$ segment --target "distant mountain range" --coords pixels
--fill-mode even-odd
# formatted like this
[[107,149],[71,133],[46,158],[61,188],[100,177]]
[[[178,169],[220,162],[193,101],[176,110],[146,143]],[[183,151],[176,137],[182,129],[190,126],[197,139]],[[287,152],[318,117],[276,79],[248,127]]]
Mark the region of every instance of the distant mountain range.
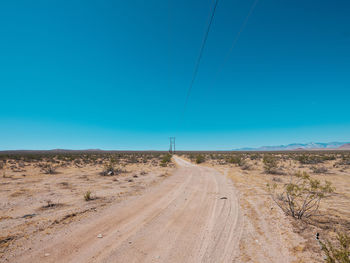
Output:
[[319,150],[328,149],[334,149],[345,150],[350,149],[350,143],[344,142],[340,142],[320,143],[316,143],[310,142],[312,143],[307,143],[303,144],[299,143],[295,143],[286,145],[272,146],[264,146],[256,148],[245,148],[235,149],[233,150],[242,151],[279,151],[298,150],[312,150],[321,149]]
[[337,149],[347,150],[350,150],[350,143],[345,143],[347,144],[344,144]]

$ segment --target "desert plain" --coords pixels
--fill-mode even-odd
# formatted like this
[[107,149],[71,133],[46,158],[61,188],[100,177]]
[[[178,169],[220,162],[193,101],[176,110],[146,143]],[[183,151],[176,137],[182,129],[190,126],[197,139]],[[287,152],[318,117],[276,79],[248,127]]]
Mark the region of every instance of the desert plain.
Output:
[[[316,237],[317,232],[321,242],[329,242],[337,247],[337,233],[348,235],[350,230],[350,153],[346,151],[244,152],[181,152],[171,155],[165,152],[68,152],[51,151],[47,152],[4,152],[0,154],[0,262],[324,262],[325,256]],[[279,205],[269,186],[275,185],[282,189],[298,174],[303,172],[321,184],[328,181],[333,189],[323,197],[312,215],[301,218],[294,217],[284,211]]]

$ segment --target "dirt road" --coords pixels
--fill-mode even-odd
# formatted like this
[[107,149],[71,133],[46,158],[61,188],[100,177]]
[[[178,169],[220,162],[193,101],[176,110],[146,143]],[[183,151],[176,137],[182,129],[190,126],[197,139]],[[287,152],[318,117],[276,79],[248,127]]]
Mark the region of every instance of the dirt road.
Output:
[[40,238],[29,247],[25,248],[19,257],[15,258],[13,262],[142,262],[233,262],[238,253],[238,247],[242,229],[242,220],[236,193],[231,181],[225,176],[213,169],[194,165],[178,157],[174,157],[179,167],[175,174],[141,195],[112,206],[102,212],[67,227],[50,236]]

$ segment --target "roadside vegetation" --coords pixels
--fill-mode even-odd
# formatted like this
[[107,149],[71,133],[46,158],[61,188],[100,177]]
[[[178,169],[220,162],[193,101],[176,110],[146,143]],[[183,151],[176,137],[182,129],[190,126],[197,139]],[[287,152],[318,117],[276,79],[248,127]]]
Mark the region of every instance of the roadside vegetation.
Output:
[[[198,164],[209,164],[219,168],[235,170],[238,179],[242,180],[252,174],[265,184],[260,198],[269,198],[279,211],[283,211],[291,221],[295,232],[301,235],[307,242],[309,251],[318,255],[321,261],[332,263],[349,263],[350,203],[350,151],[326,151],[304,152],[290,151],[292,152],[180,152],[176,153]],[[44,185],[43,189],[55,188],[61,191],[63,197],[75,190],[79,205],[93,206],[100,202],[105,204],[124,194],[130,185],[133,189],[138,187],[138,180],[148,177],[152,169],[162,171],[156,178],[162,178],[161,174],[166,174],[168,169],[174,167],[171,154],[164,152],[139,152],[69,151],[17,152],[0,152],[0,170],[2,175],[3,187],[8,187],[12,182],[17,188],[8,190],[8,195],[12,202],[17,199],[24,203],[23,197],[36,194],[29,187],[17,183],[31,176],[33,170],[37,176],[32,181],[37,183],[41,178],[63,178],[53,185]],[[66,208],[65,203],[57,198],[52,201],[38,204],[41,213],[52,213]],[[97,190],[99,198],[92,202],[87,202],[95,199],[96,190],[95,185],[98,180],[102,180],[100,188],[104,191],[111,191],[112,195],[105,199]],[[72,169],[76,171],[84,170],[74,180],[70,178],[64,178],[66,169]],[[18,237],[5,236],[0,241],[5,248]],[[248,180],[244,184],[251,189],[247,193],[255,196],[254,183]],[[10,217],[0,217],[1,223],[8,222],[12,224],[10,220],[15,220]],[[39,210],[22,217],[35,219]],[[315,233],[320,233],[319,243],[315,241]],[[118,186],[119,191],[116,196],[114,188]],[[88,188],[94,190],[93,196]],[[84,171],[93,171],[88,174]],[[90,188],[92,183],[94,188]]]
[[103,207],[123,199],[129,196],[138,194],[144,189],[162,180],[171,174],[171,170],[175,167],[170,154],[166,152],[131,152],[109,151],[70,151],[59,150],[55,151],[6,151],[0,152],[0,183],[1,187],[0,196],[1,203],[0,208],[0,223],[2,227],[0,238],[0,261],[2,261],[2,256],[10,252],[12,248],[16,246],[16,242],[25,236],[29,236],[78,219],[80,215],[97,212],[97,208]]
[[172,155],[169,153],[165,154],[162,156],[162,159],[160,164],[163,168],[164,167],[168,166],[171,162]]
[[289,182],[285,184],[278,184],[276,183],[267,185],[272,198],[275,202],[286,214],[298,219],[306,218],[317,214],[322,200],[330,195],[335,189],[332,187],[330,182],[326,181],[322,184],[319,180],[311,178],[309,174],[305,172],[298,172],[294,175],[292,175]]
[[[242,185],[243,189],[255,189],[252,175],[256,176],[257,182],[264,182],[261,186],[261,192],[265,192],[280,211],[287,215],[295,233],[301,235],[306,241],[305,249],[318,258],[317,262],[338,263],[350,263],[350,155],[350,151],[315,151],[311,152],[301,151],[287,151],[285,152],[187,152],[180,153],[196,164],[198,158],[212,166],[225,169],[230,168],[236,176],[237,183],[246,182]],[[251,190],[246,192],[247,196],[254,196],[255,192]],[[317,242],[314,238],[317,232],[320,237]],[[243,180],[244,175],[252,179]]]
[[328,263],[350,263],[350,236],[344,233],[337,233],[337,237],[335,242],[332,242],[328,240],[322,241],[320,240],[319,242],[321,246],[321,250],[324,252],[325,256],[325,261]]

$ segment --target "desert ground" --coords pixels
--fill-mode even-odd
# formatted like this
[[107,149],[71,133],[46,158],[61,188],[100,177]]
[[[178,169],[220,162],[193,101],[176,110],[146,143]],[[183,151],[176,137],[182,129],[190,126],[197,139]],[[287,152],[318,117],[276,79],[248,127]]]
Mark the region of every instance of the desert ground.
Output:
[[[324,262],[324,255],[315,237],[318,232],[321,240],[328,240],[337,246],[336,233],[350,233],[350,153],[344,152],[240,153],[194,153],[182,152],[172,156],[165,153],[25,153],[7,153],[1,155],[0,202],[0,262]],[[290,181],[295,173],[306,171],[314,179],[331,181],[333,191],[320,201],[319,209],[311,216],[299,219],[287,214],[277,205],[267,185],[275,184],[282,187]],[[267,158],[274,159],[267,169]]]

